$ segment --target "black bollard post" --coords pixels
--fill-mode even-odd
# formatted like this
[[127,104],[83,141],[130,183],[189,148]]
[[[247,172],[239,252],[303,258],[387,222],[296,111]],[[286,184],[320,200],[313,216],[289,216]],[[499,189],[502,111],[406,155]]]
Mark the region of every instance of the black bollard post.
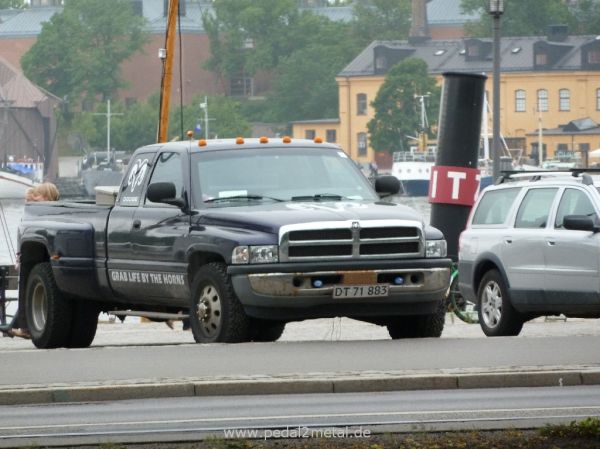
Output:
[[431,172],[429,192],[429,202],[432,203],[430,223],[444,233],[448,246],[448,256],[456,261],[458,257],[458,239],[466,224],[470,210],[475,201],[478,192],[480,176],[478,165],[478,155],[485,83],[487,77],[482,74],[458,73],[445,73],[441,100],[439,120],[438,145],[435,164]]

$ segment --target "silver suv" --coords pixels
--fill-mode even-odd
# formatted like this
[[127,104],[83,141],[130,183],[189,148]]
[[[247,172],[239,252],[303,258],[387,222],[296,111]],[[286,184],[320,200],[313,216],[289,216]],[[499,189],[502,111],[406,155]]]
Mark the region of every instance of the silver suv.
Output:
[[524,322],[538,316],[563,314],[569,317],[600,317],[600,178],[582,171],[514,174],[501,183],[484,190],[472,210],[465,230],[461,235],[459,245],[459,288],[465,299],[476,304],[482,329],[487,336],[519,335]]

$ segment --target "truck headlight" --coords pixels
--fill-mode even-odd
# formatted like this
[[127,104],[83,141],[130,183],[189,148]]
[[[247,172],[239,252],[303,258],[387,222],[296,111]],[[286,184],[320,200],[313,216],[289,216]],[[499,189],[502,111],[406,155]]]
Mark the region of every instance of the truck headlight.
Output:
[[443,240],[430,240],[426,241],[426,257],[431,258],[441,258],[447,256],[447,245],[446,241],[442,239]]
[[278,245],[260,245],[258,246],[239,246],[234,249],[232,255],[232,263],[237,264],[247,264],[278,263]]

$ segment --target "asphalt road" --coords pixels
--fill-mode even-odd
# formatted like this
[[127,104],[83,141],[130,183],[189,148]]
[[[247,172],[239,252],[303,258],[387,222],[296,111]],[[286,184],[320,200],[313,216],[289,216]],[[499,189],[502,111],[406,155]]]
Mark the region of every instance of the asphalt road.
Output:
[[395,392],[304,395],[240,396],[164,399],[36,406],[0,407],[0,447],[57,445],[117,442],[146,442],[195,440],[211,435],[218,438],[238,437],[247,438],[261,438],[282,436],[317,436],[328,435],[364,437],[377,432],[399,431],[488,428],[537,427],[552,422],[567,422],[589,416],[600,416],[600,388],[581,387],[524,388]]

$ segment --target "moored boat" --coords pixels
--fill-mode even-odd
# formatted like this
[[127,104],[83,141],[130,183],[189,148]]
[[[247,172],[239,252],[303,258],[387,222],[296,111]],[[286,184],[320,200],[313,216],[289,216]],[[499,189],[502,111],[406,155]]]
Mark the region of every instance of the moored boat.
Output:
[[430,146],[426,152],[419,151],[415,148],[405,152],[397,152],[393,154],[393,162],[391,174],[397,178],[401,184],[403,193],[408,196],[428,196],[431,169],[435,162],[435,147]]
[[25,194],[28,189],[35,186],[35,183],[29,178],[10,171],[0,169],[0,199],[21,199],[25,198]]

